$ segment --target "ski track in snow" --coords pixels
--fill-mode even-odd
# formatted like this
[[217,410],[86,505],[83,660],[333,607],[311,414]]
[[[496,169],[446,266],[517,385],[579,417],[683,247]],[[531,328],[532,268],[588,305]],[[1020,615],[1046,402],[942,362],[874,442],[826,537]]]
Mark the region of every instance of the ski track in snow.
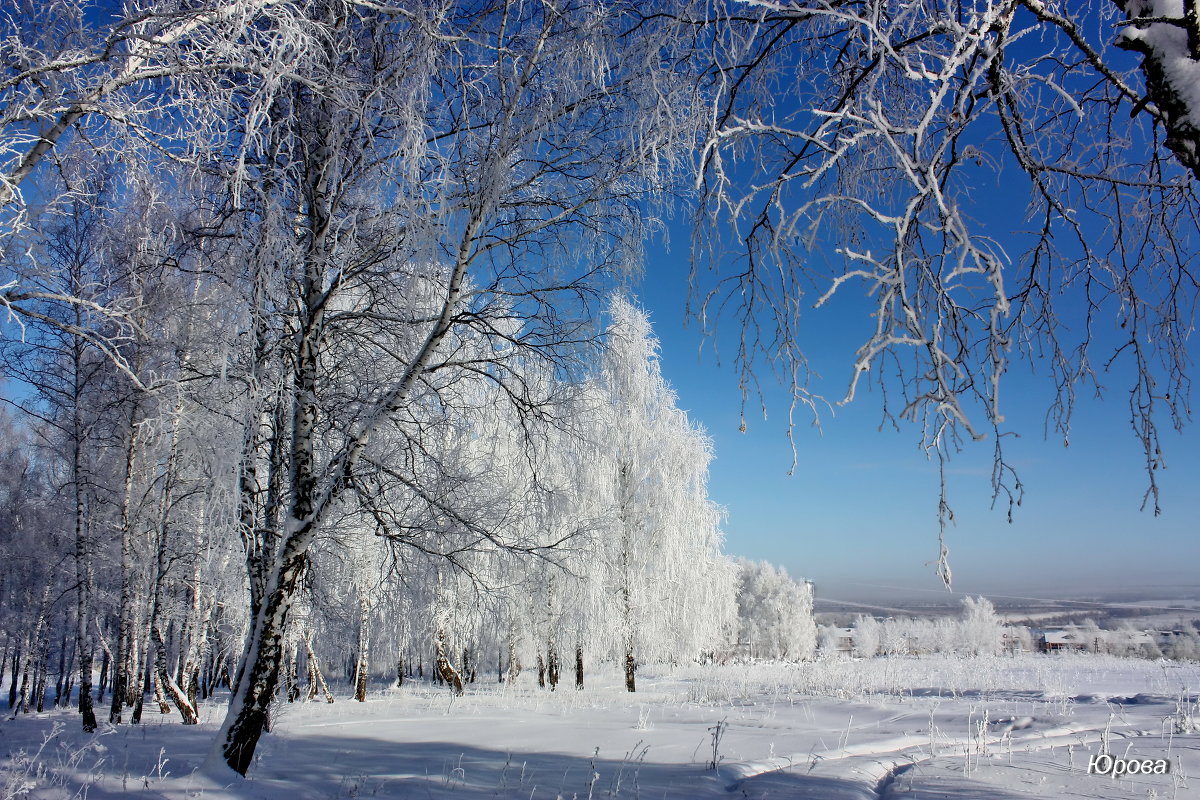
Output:
[[[973,737],[938,737],[937,746],[945,752],[928,753],[929,738],[916,735],[907,735],[842,747],[837,749],[721,766],[720,771],[726,779],[726,786],[731,791],[747,779],[770,772],[794,768],[799,765],[815,766],[852,758],[892,756],[896,759],[885,771],[890,772],[895,765],[916,763],[937,757],[961,757],[967,754],[970,748],[982,746],[982,741]],[[986,737],[987,748],[1020,748],[1024,753],[1072,744],[1087,744],[1101,741],[1104,732],[1082,724],[1057,726],[1030,736],[1012,737],[1006,735]],[[1124,738],[1121,732],[1113,731],[1111,736]],[[885,761],[875,761],[882,765]]]

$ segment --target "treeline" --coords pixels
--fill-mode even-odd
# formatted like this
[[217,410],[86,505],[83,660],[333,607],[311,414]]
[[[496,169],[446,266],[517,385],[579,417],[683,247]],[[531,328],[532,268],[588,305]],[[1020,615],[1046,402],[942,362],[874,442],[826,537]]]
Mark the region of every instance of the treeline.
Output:
[[820,655],[824,657],[840,654],[860,657],[947,654],[964,656],[993,655],[1008,652],[1070,651],[1156,659],[1166,658],[1183,661],[1200,659],[1200,636],[1194,624],[1181,623],[1169,631],[1139,630],[1127,621],[1115,628],[1103,629],[1090,618],[1081,624],[1036,631],[1025,625],[1006,624],[998,617],[991,602],[981,597],[965,597],[959,617],[915,618],[904,617],[880,619],[867,615],[859,615],[851,627],[819,625]]
[[[0,250],[5,398],[22,413],[12,420],[4,544],[5,659],[30,685],[72,659],[84,728],[134,712],[147,682],[190,723],[197,698],[221,680],[233,689],[214,755],[244,775],[277,697],[292,693],[293,676],[351,649],[361,678],[372,654],[433,647],[436,671],[454,684],[491,630],[526,661],[557,671],[563,652],[621,659],[632,689],[638,663],[658,657],[693,658],[733,615],[732,569],[718,554],[717,512],[704,494],[709,445],[675,406],[651,358],[631,372],[613,342],[625,336],[630,352],[652,350],[633,314],[615,308],[606,333],[602,299],[641,267],[643,237],[681,190],[705,119],[689,65],[664,57],[676,19],[635,20],[633,6],[518,4],[222,3],[210,9],[157,1],[127,12],[57,0],[5,15]],[[97,712],[92,679],[103,671],[112,704]],[[679,41],[682,61],[698,57]]]
[[820,630],[820,646],[824,655],[840,653],[870,658],[879,655],[916,655],[940,653],[967,656],[998,654],[1006,649],[1021,649],[1028,652],[1033,650],[1033,640],[1027,628],[1011,628],[1002,624],[991,602],[982,597],[964,597],[960,615],[956,618],[889,618],[881,620],[869,615],[860,615],[850,629],[823,625]]
[[[646,315],[617,295],[608,306],[609,327],[595,368],[574,384],[528,368],[522,379],[540,382],[543,401],[534,413],[522,413],[485,377],[460,379],[414,442],[381,441],[371,504],[347,502],[309,552],[304,579],[283,629],[283,697],[328,696],[321,665],[336,664],[363,700],[370,676],[432,675],[457,690],[485,670],[507,681],[536,668],[539,684],[553,689],[567,672],[576,687],[585,685],[585,662],[604,658],[622,663],[631,692],[640,662],[692,660],[726,645],[734,631],[737,567],[720,552],[719,511],[706,496],[709,441],[680,411],[658,368],[655,342]],[[98,670],[97,702],[109,698],[108,719],[119,723],[128,708],[137,722],[144,696],[194,722],[197,699],[235,684],[250,620],[237,501],[248,470],[266,473],[261,492],[285,478],[271,462],[272,444],[253,466],[228,457],[240,444],[230,420],[238,380],[191,348],[187,369],[210,376],[164,398],[122,391],[112,363],[98,356],[80,367],[43,346],[41,378],[29,373],[27,407],[43,419],[6,419],[0,547],[10,568],[0,579],[3,649],[14,713],[68,700],[77,663]],[[58,408],[53,374],[86,390],[77,403]],[[197,334],[206,325],[181,325]]]

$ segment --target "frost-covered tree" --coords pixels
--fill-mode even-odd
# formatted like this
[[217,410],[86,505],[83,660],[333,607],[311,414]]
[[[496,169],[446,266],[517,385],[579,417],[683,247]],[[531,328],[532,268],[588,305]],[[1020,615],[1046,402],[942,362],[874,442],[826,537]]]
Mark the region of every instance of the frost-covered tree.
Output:
[[[261,73],[261,64],[272,63],[275,82],[285,79],[314,28],[294,4],[255,0],[234,0],[209,7],[166,2],[153,2],[124,8],[96,0],[31,2],[17,1],[0,17],[3,33],[4,73],[0,85],[0,206],[22,201],[21,188],[61,143],[77,132],[88,137],[93,147],[119,149],[123,133],[129,145],[144,137],[159,137],[155,144],[168,147],[171,138],[194,128],[204,129],[218,120],[212,109],[188,102],[212,90],[212,84],[187,78],[215,71]],[[173,79],[171,93],[159,92],[165,80]]]
[[[67,556],[71,549],[68,519],[55,511],[50,453],[31,447],[37,432],[26,427],[5,410],[0,410],[0,547],[0,557],[11,566],[0,578],[0,626],[5,630],[0,671],[9,673],[8,707],[12,715],[45,710],[47,678],[52,668],[51,641],[60,641],[57,689],[53,704],[66,701],[63,695],[64,677],[72,675],[73,667],[66,653],[74,637],[69,629],[70,604],[66,600],[72,578]],[[66,696],[70,694],[70,682],[66,684]]]
[[1010,645],[1014,653],[1030,653],[1034,651],[1035,645],[1033,633],[1029,627],[1024,625],[1011,625],[1006,627],[1006,634],[1009,638]]
[[839,650],[840,630],[836,626],[828,625],[822,625],[818,627],[818,651],[821,658],[826,659],[839,655]]
[[898,619],[890,619],[884,621],[881,625],[880,633],[879,652],[884,655],[905,655],[909,654],[910,634],[910,620]]
[[620,660],[624,666],[626,689],[635,691],[638,660],[678,660],[694,658],[728,636],[734,613],[734,567],[720,551],[719,513],[707,496],[707,470],[711,455],[709,440],[676,406],[676,398],[661,375],[655,339],[647,315],[622,295],[614,295],[608,308],[611,321],[602,362],[597,447],[603,470],[597,470],[611,508],[611,528],[604,544],[605,580],[612,595]]
[[879,653],[881,637],[881,624],[875,617],[868,615],[860,615],[856,620],[853,627],[854,635],[854,655],[865,658],[871,658]]
[[[1191,365],[1187,348],[1196,314],[1197,196],[1200,109],[1194,88],[1200,77],[1200,21],[1191,0],[868,0],[852,3],[805,0],[729,0],[696,12],[722,21],[714,45],[712,127],[701,155],[702,227],[696,244],[716,271],[715,287],[698,271],[707,309],[735,315],[743,323],[738,358],[748,372],[761,360],[788,374],[797,400],[818,407],[804,353],[803,321],[821,319],[820,306],[833,302],[863,305],[861,345],[848,370],[844,404],[869,382],[886,382],[885,416],[916,425],[921,445],[941,464],[967,440],[990,437],[995,447],[994,492],[1012,510],[1024,489],[1001,449],[1007,425],[1001,385],[1016,363],[1025,362],[1048,383],[1049,419],[1056,436],[1069,443],[1075,398],[1113,382],[1128,391],[1131,427],[1143,450],[1148,481],[1144,505],[1158,511],[1157,470],[1165,464],[1158,428],[1187,422]],[[943,486],[937,512],[943,528],[952,516]],[[994,213],[998,195],[1006,208],[1025,204],[1017,218]],[[943,539],[938,571],[950,582]],[[861,286],[861,300],[844,297]]]
[[[156,174],[163,184],[178,186],[182,179],[176,167],[209,172],[213,153],[236,172],[240,149],[227,140],[228,82],[239,83],[252,74],[266,96],[297,74],[291,69],[313,45],[314,26],[296,3],[267,0],[233,0],[216,4],[191,4],[165,0],[123,5],[100,0],[17,0],[0,11],[0,235],[0,310],[4,310],[2,337],[20,339],[22,328],[53,327],[84,338],[140,388],[152,388],[154,375],[138,374],[124,345],[149,334],[134,317],[136,303],[53,280],[44,260],[24,257],[30,235],[35,235],[66,205],[97,201],[96,195],[80,190],[90,177],[68,167],[69,181],[61,182],[63,160],[87,163],[82,172],[104,173],[115,162],[131,174]],[[67,318],[78,308],[82,326]],[[263,107],[253,113],[261,122]]]
[[[599,271],[622,266],[629,235],[639,230],[640,200],[663,187],[664,171],[679,154],[678,120],[691,107],[661,102],[682,89],[678,77],[655,56],[654,26],[630,32],[625,8],[496,2],[478,6],[413,4],[412,8],[362,6],[340,1],[304,6],[304,13],[322,32],[321,44],[305,53],[305,75],[273,94],[253,79],[233,92],[241,158],[233,183],[214,189],[247,256],[230,265],[247,301],[249,384],[275,383],[262,408],[249,408],[243,475],[265,460],[285,479],[275,495],[244,479],[247,501],[243,531],[254,594],[243,673],[219,741],[220,757],[240,773],[247,768],[279,681],[283,631],[314,540],[350,500],[366,507],[390,503],[383,487],[406,483],[414,503],[438,511],[426,533],[498,541],[496,524],[476,525],[433,491],[444,486],[468,494],[419,442],[459,423],[453,412],[459,383],[477,377],[502,387],[502,399],[532,417],[540,402],[513,366],[521,355],[567,366],[573,351],[592,335],[586,319],[588,294]],[[404,442],[420,472],[390,466],[396,441]],[[278,412],[268,434],[258,422],[273,403]],[[260,341],[282,342],[284,351],[273,355]],[[615,106],[606,99],[619,84],[623,101]]]
[[983,597],[968,597],[963,597],[962,616],[960,621],[961,639],[960,646],[967,655],[992,655],[1000,652],[1002,648],[1004,630],[991,602]]
[[1172,659],[1182,661],[1193,661],[1200,660],[1200,634],[1194,622],[1184,624],[1178,627],[1167,650],[1166,655]]
[[812,584],[807,581],[798,582],[790,578],[785,569],[766,562],[743,561],[738,561],[739,581],[737,598],[739,625],[739,644],[748,645],[750,657],[771,659],[804,660],[811,658],[816,648],[817,631],[813,611],[813,597]]
[[[6,463],[30,465],[29,481],[5,476],[4,557],[22,559],[43,527],[46,559],[20,576],[0,575],[5,668],[32,701],[56,656],[77,677],[85,726],[93,726],[92,697],[111,690],[110,721],[139,716],[144,683],[191,722],[201,697],[224,680],[235,692],[214,756],[244,773],[278,693],[321,657],[353,663],[361,696],[384,651],[468,683],[488,647],[507,680],[540,657],[550,676],[592,657],[618,658],[632,690],[638,661],[689,659],[734,637],[736,568],[720,554],[720,513],[705,493],[711,446],[663,382],[648,321],[628,300],[613,300],[607,336],[594,321],[609,274],[639,263],[641,239],[690,168],[698,128],[711,125],[699,153],[701,209],[748,252],[730,274],[721,240],[700,242],[727,280],[711,297],[745,313],[744,367],[765,350],[780,355],[807,396],[794,324],[814,280],[818,305],[862,281],[875,311],[847,390],[900,366],[903,408],[939,457],[966,436],[1005,433],[998,387],[1012,361],[1042,353],[1056,390],[1054,422],[1066,439],[1074,396],[1113,350],[1132,364],[1131,413],[1150,468],[1161,464],[1155,425],[1162,411],[1181,423],[1187,403],[1186,339],[1194,321],[1196,16],[1191,2],[1133,0],[1097,8],[1048,0],[824,3],[707,0],[649,15],[636,3],[231,0],[213,5],[152,0],[117,9],[107,2],[19,1],[0,15],[0,290],[5,374],[25,384],[11,399],[35,419]],[[810,646],[802,587],[763,569],[748,635],[779,657],[801,657]],[[885,623],[874,641],[863,619],[860,649],[952,651],[963,632],[953,621]],[[972,206],[973,194],[1003,176],[1029,195],[1029,229],[1001,248],[1008,229]],[[996,491],[1021,493],[998,450]],[[1113,341],[1089,339],[1105,315],[1120,320]],[[981,601],[966,612],[972,630],[993,630]],[[1081,325],[1062,326],[1080,296]],[[991,633],[966,647],[989,651]]]
[[[671,187],[689,153],[697,105],[685,76],[660,57],[664,21],[644,20],[634,4],[456,3],[246,2],[205,8],[155,1],[115,13],[103,3],[23,3],[0,14],[5,73],[0,81],[0,203],[5,210],[0,297],[7,323],[38,320],[116,367],[138,389],[150,388],[122,345],[145,335],[130,309],[58,287],[29,287],[43,272],[28,260],[29,198],[48,203],[89,197],[76,183],[63,193],[42,180],[72,139],[158,176],[175,205],[195,212],[165,237],[204,252],[185,268],[204,287],[223,286],[221,301],[203,303],[225,327],[210,358],[193,359],[191,381],[214,379],[227,401],[171,393],[181,413],[162,414],[165,452],[180,455],[192,417],[208,412],[240,424],[238,458],[216,482],[242,545],[249,591],[249,627],[216,757],[244,773],[280,682],[289,611],[307,570],[312,543],[351,513],[364,515],[393,536],[466,572],[495,570],[475,562],[481,549],[540,551],[553,545],[526,524],[512,525],[521,542],[505,537],[507,519],[485,520],[478,510],[503,484],[483,493],[477,465],[463,465],[433,443],[487,434],[463,424],[462,385],[476,380],[499,388],[497,397],[529,421],[542,416],[544,399],[526,381],[521,359],[542,361],[542,373],[579,371],[578,357],[597,333],[589,318],[592,293],[607,274],[633,264],[647,201]],[[185,533],[172,514],[200,518],[178,459],[166,457],[152,506],[166,510],[152,543],[151,629],[164,633],[177,560],[171,557]],[[90,549],[81,546],[77,629],[91,637]],[[151,464],[133,415],[128,416],[125,463]],[[91,645],[77,647],[82,680],[91,679]],[[158,662],[152,671],[170,689],[170,677]],[[87,327],[60,317],[95,317]]]

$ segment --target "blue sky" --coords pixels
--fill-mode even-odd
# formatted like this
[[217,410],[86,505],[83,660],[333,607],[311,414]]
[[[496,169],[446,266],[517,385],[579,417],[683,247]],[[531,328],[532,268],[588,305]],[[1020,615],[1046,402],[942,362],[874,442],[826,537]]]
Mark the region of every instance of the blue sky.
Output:
[[[678,226],[672,229],[673,252],[651,246],[639,295],[662,343],[662,368],[684,407],[713,437],[716,455],[710,478],[710,495],[727,509],[727,551],[782,564],[794,575],[812,577],[826,597],[876,596],[921,591],[944,592],[930,562],[937,557],[938,467],[918,449],[918,429],[880,430],[880,394],[861,392],[854,404],[825,411],[820,432],[801,414],[794,434],[799,464],[789,477],[792,455],[787,439],[788,393],[764,374],[768,420],[748,412],[746,433],[739,433],[741,396],[732,363],[717,364],[712,345],[732,355],[732,323],[717,341],[706,341],[695,322],[685,328],[689,232]],[[1009,525],[1005,506],[991,510],[992,439],[969,445],[950,465],[950,498],[957,520],[947,534],[956,591],[1036,596],[1200,583],[1200,433],[1193,425],[1180,435],[1162,418],[1160,435],[1169,468],[1158,475],[1162,515],[1140,510],[1147,485],[1143,454],[1130,426],[1127,384],[1119,362],[1113,374],[1100,376],[1107,389],[1103,402],[1082,392],[1074,414],[1070,447],[1043,435],[1052,384],[1016,363],[1005,377],[1002,411],[1019,438],[1006,437],[1006,452],[1026,487],[1024,502]],[[975,143],[1006,167],[999,170],[968,167],[959,174],[979,183],[960,187],[977,224],[1017,259],[1029,244],[1010,232],[1031,226],[1022,219],[1029,191],[997,133],[984,127]],[[813,389],[834,402],[845,394],[854,349],[866,338],[871,319],[850,295],[803,319],[803,349],[823,378]],[[1128,337],[1113,324],[1097,326],[1096,337],[1110,344]],[[1103,223],[1082,214],[1083,226],[1096,225],[1094,247],[1107,238]],[[1135,56],[1114,53],[1121,68],[1134,68]],[[1175,232],[1196,252],[1196,237],[1183,230]],[[1135,138],[1149,133],[1136,121],[1128,132]],[[861,288],[847,283],[842,292],[861,293]],[[1069,251],[1072,243],[1061,237],[1055,242]],[[1034,37],[1023,46],[1043,47]],[[1193,337],[1192,362],[1200,353]]]
[[[786,438],[788,392],[765,375],[767,420],[750,403],[746,433],[739,432],[741,395],[731,363],[718,364],[712,349],[723,341],[706,339],[694,321],[685,326],[688,262],[686,247],[670,253],[652,248],[639,294],[662,343],[662,371],[679,395],[679,405],[708,430],[716,445],[709,494],[727,509],[726,546],[729,553],[783,564],[792,575],[813,578],[821,595],[837,599],[946,593],[929,563],[937,556],[937,467],[919,448],[916,428],[880,430],[879,393],[861,394],[853,404],[823,413],[820,431],[800,411],[795,436],[799,463],[790,477],[792,453]],[[1200,554],[1200,430],[1162,432],[1169,469],[1159,475],[1162,515],[1139,510],[1147,484],[1140,446],[1130,430],[1126,390],[1114,379],[1103,402],[1082,397],[1075,414],[1070,447],[1042,435],[1049,383],[1017,367],[1006,378],[1006,414],[1021,438],[1009,438],[1005,446],[1027,489],[1010,525],[1004,508],[991,509],[991,440],[970,444],[951,464],[950,489],[957,522],[948,532],[955,592],[1045,596],[1195,583]],[[806,351],[824,376],[816,388],[832,401],[842,397],[850,371],[853,321],[814,316],[808,321]]]

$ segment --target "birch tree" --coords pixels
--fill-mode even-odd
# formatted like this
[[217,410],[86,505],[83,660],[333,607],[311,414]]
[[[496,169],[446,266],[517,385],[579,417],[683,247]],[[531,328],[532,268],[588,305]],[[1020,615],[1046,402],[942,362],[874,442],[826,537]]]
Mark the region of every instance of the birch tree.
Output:
[[[225,136],[223,76],[257,75],[259,87],[277,87],[309,45],[310,24],[295,4],[273,0],[235,0],[208,6],[161,0],[118,7],[101,0],[16,0],[0,12],[0,228],[0,308],[5,336],[20,338],[26,326],[56,326],[85,339],[141,388],[140,379],[126,362],[120,344],[138,333],[127,304],[103,303],[90,293],[71,294],[70,287],[45,284],[39,264],[20,257],[25,235],[42,224],[37,217],[61,203],[78,202],[78,187],[56,179],[65,150],[85,151],[101,164],[119,161],[136,169],[183,165],[194,171],[218,152],[229,162],[221,169],[239,172],[239,157]],[[75,327],[60,314],[46,314],[45,306],[79,306],[89,329]]]
[[[69,616],[70,558],[69,519],[53,511],[49,453],[33,446],[34,432],[4,411],[0,411],[0,426],[4,443],[0,450],[3,477],[0,483],[0,554],[8,568],[0,578],[0,621],[6,631],[4,657],[11,670],[9,700],[11,715],[41,709],[36,672],[44,676],[48,670],[49,642],[55,637],[54,618],[62,611],[64,627]],[[72,638],[65,629],[61,634],[60,673],[74,668],[66,659],[66,645]]]
[[611,510],[611,526],[605,548],[616,633],[627,691],[636,691],[636,670],[640,659],[674,660],[697,658],[702,650],[729,636],[734,611],[734,569],[720,553],[719,514],[707,496],[707,466],[711,456],[708,440],[675,405],[675,397],[661,375],[655,340],[646,314],[621,295],[613,295],[609,309],[613,324],[607,339],[600,382],[603,411],[595,416],[605,431],[597,446],[606,469],[600,473]]
[[[1076,397],[1112,382],[1127,389],[1132,430],[1142,448],[1149,482],[1143,505],[1158,512],[1157,470],[1164,465],[1159,425],[1181,426],[1188,417],[1188,340],[1195,321],[1197,228],[1195,95],[1200,35],[1193,3],[1178,0],[1078,3],[1043,0],[814,2],[752,0],[717,5],[716,55],[710,74],[713,122],[701,156],[702,234],[698,253],[718,271],[710,282],[699,272],[705,309],[732,314],[743,322],[737,358],[748,372],[757,362],[778,364],[799,403],[819,408],[805,357],[802,323],[835,298],[867,310],[841,403],[849,403],[872,381],[886,387],[885,419],[915,423],[922,447],[941,464],[966,441],[990,437],[995,449],[993,492],[1011,514],[1024,489],[1000,446],[1009,432],[1001,390],[1005,373],[1025,361],[1048,382],[1050,428],[1068,444]],[[1026,203],[1019,221],[1001,219],[989,209],[996,190]],[[937,509],[942,531],[952,518],[944,483]],[[938,572],[950,581],[943,538]],[[864,301],[841,300],[860,286]]]
[[961,637],[960,645],[967,655],[993,655],[1000,652],[1003,642],[1004,629],[991,602],[983,597],[968,597],[963,597],[962,616],[960,621]]
[[[517,353],[532,353],[554,363],[593,335],[583,312],[596,274],[625,263],[644,199],[663,188],[684,140],[680,133],[691,106],[678,79],[655,56],[652,29],[630,33],[623,9],[499,3],[468,9],[420,4],[383,10],[330,1],[309,9],[323,41],[310,55],[307,77],[273,96],[263,112],[271,126],[241,133],[259,196],[235,183],[254,204],[238,234],[276,276],[264,282],[268,290],[286,293],[269,301],[286,316],[290,342],[281,397],[286,412],[285,483],[276,508],[253,511],[254,520],[278,520],[277,527],[244,526],[251,579],[259,582],[241,678],[217,745],[217,755],[239,773],[248,768],[279,681],[283,630],[313,541],[353,493],[363,497],[388,464],[372,442],[410,437],[456,381],[474,374],[497,383],[518,408],[526,404],[523,385],[507,366]],[[261,91],[250,82],[233,99],[251,108]],[[618,87],[629,101],[615,106],[607,100]]]
[[815,650],[817,633],[813,610],[812,583],[798,583],[790,578],[785,570],[765,562],[741,561],[739,565],[738,609],[739,623],[739,643],[748,643],[751,657],[775,659],[805,660],[811,658]]
[[[67,526],[71,533],[75,611],[74,650],[77,661],[80,717],[85,732],[97,729],[92,693],[93,657],[96,649],[97,593],[95,569],[103,538],[99,533],[108,525],[99,497],[112,486],[109,459],[114,408],[125,394],[125,379],[114,376],[113,363],[130,339],[95,323],[96,309],[124,304],[122,267],[113,262],[105,227],[114,220],[107,205],[115,191],[110,172],[82,168],[79,159],[64,159],[59,166],[66,181],[75,183],[76,194],[55,210],[18,258],[40,264],[36,298],[25,312],[40,323],[20,341],[5,341],[4,373],[25,383],[30,390],[18,406],[28,416],[43,423],[42,435],[54,456],[54,478],[60,502],[74,511]],[[83,302],[59,302],[60,295],[79,299]]]

